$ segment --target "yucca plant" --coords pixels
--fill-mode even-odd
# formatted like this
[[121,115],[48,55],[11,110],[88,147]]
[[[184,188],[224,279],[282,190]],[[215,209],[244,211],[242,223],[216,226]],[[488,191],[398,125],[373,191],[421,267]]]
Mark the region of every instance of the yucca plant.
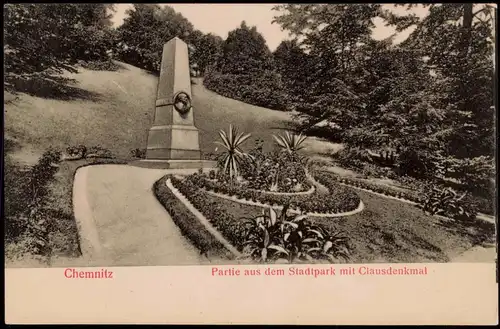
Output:
[[309,260],[313,259],[322,260],[326,260],[332,263],[336,263],[340,261],[348,261],[350,257],[348,238],[339,232],[331,234],[321,227],[314,225],[310,225],[307,230],[307,237],[303,242],[306,247],[303,252],[305,258]]
[[302,135],[302,133],[298,135],[291,133],[287,131],[284,136],[280,135],[273,135],[273,137],[277,144],[284,150],[292,154],[294,154],[298,151],[304,148],[303,143],[306,139],[307,137]]
[[315,262],[319,260],[326,260],[333,263],[337,262],[341,259],[345,260],[349,258],[348,239],[338,234],[331,235],[326,229],[309,221],[306,215],[296,215],[288,216],[287,211],[288,207],[285,207],[279,216],[271,207],[263,211],[262,215],[255,218],[250,219],[245,222],[246,229],[243,254],[259,262],[263,262],[284,261],[288,263],[299,262]]
[[214,142],[225,148],[225,150],[222,154],[221,162],[222,168],[223,173],[228,175],[231,180],[238,176],[240,167],[243,162],[249,159],[253,159],[251,155],[247,153],[242,151],[240,147],[251,135],[251,134],[238,133],[236,128],[230,124],[228,134],[223,130],[219,130],[219,135],[222,141],[223,142]]
[[279,236],[282,221],[280,221],[276,213],[272,208],[263,211],[262,215],[245,221],[245,225],[247,229],[245,238],[243,251],[244,255],[253,259],[259,262],[264,262],[275,261],[281,259],[288,259],[289,255],[289,251],[285,249]]

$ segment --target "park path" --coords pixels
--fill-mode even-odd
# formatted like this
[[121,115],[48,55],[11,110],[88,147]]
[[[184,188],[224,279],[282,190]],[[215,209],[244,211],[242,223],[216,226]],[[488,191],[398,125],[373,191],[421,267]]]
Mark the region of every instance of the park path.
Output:
[[461,254],[451,260],[451,262],[456,263],[479,263],[477,262],[486,263],[492,263],[496,261],[497,257],[497,251],[494,245],[488,246],[483,246],[479,245],[475,246]]
[[75,215],[79,228],[81,240],[82,253],[89,266],[131,266],[194,265],[210,263],[208,259],[200,255],[198,250],[186,240],[167,212],[157,200],[152,191],[153,183],[166,174],[169,170],[148,169],[124,165],[98,165],[79,168],[75,179],[73,196],[75,209]]

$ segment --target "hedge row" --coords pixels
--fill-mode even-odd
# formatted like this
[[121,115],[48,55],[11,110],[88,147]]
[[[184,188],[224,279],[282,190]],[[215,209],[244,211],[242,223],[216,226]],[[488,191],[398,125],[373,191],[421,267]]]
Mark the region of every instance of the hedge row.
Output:
[[[228,215],[223,216],[219,212],[207,213],[207,209],[216,209],[209,205],[200,204],[200,200],[205,200],[200,198],[196,188],[190,188],[185,184],[179,184],[178,180],[171,176],[165,176],[154,184],[153,190],[157,198],[171,216],[172,219],[180,229],[183,235],[187,237],[200,251],[204,255],[215,255],[232,260],[233,255],[225,248],[223,244],[216,239],[199,220],[174,194],[166,185],[166,182],[169,177],[174,182],[176,187],[183,194],[190,197],[190,202],[208,218],[217,218],[222,221],[227,220]],[[213,225],[225,235],[221,229],[224,226]],[[213,217],[215,215],[221,217]]]
[[222,184],[208,179],[203,175],[197,173],[187,177],[187,181],[199,188],[203,188],[207,190],[232,196],[243,199],[270,205],[288,205],[292,209],[298,209],[304,212],[331,213],[338,213],[351,211],[357,208],[360,202],[360,198],[354,191],[331,180],[326,173],[319,173],[313,174],[313,177],[328,188],[329,194],[314,193],[309,195],[275,195],[248,189],[243,189],[239,186],[235,186],[230,184]]
[[[417,192],[397,190],[388,186],[381,185],[367,182],[362,180],[350,178],[342,177],[332,173],[328,173],[328,177],[331,179],[344,184],[368,190],[389,196],[408,200],[417,203],[421,203],[422,199],[421,195]],[[326,172],[322,174],[327,174]]]

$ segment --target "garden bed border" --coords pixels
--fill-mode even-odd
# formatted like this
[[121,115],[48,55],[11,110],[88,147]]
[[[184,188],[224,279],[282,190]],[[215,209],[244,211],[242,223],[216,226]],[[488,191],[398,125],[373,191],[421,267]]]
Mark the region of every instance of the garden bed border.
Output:
[[171,179],[167,178],[165,182],[166,185],[170,190],[185,207],[192,213],[215,239],[219,242],[236,258],[240,258],[242,255],[217,229],[212,226],[207,218],[190,202],[188,198],[179,191],[172,183]]

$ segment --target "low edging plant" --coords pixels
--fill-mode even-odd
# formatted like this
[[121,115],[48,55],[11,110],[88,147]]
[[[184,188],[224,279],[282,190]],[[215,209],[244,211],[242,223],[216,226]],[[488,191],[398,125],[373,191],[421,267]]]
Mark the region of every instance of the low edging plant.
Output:
[[248,200],[272,206],[277,205],[289,205],[290,209],[297,209],[306,213],[338,213],[351,211],[357,208],[360,203],[360,199],[358,195],[348,188],[344,187],[329,179],[322,173],[318,173],[316,179],[329,189],[329,194],[323,194],[315,193],[307,195],[279,195],[264,193],[256,190],[244,189],[240,186],[228,184],[223,184],[207,179],[206,175],[197,173],[187,177],[186,180],[195,187],[200,188],[217,193],[236,197],[240,199]]
[[327,172],[321,172],[321,175],[325,175],[329,178],[343,184],[364,189],[381,194],[406,200],[417,203],[421,202],[422,196],[417,192],[413,192],[396,190],[390,187],[377,184],[370,183],[365,181],[348,177],[342,177],[333,173]]
[[[180,228],[181,232],[185,236],[199,249],[201,254],[210,255],[214,255],[229,259],[233,258],[232,254],[214,237],[196,217],[174,194],[166,185],[166,181],[170,178],[173,181],[178,182],[177,179],[171,176],[166,176],[154,183],[153,190],[155,195],[159,201],[171,216],[176,225]],[[182,194],[190,196],[190,200],[197,209],[203,209],[204,212],[211,207],[204,208],[205,204],[200,203],[200,198],[189,194],[189,186],[182,184],[176,184],[176,186]],[[212,214],[203,214],[208,218],[218,218],[219,225],[214,225],[225,237],[229,237],[225,233],[229,229],[219,223],[225,221],[226,217],[215,209]],[[238,241],[228,239],[233,243]],[[212,217],[219,215],[222,217]],[[193,188],[192,192],[195,192]]]

